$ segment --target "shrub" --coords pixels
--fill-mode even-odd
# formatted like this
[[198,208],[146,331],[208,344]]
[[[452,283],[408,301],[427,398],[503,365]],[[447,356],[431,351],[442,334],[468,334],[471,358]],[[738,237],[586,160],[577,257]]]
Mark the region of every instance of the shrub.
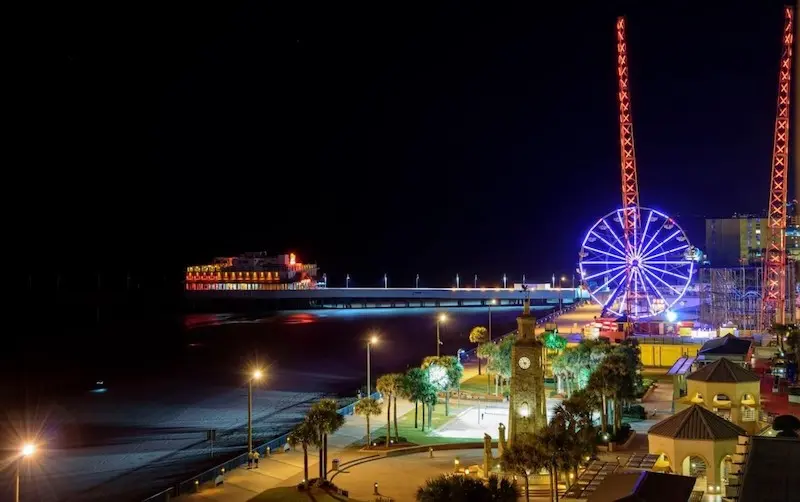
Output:
[[[380,436],[372,439],[372,443],[376,446],[385,446],[386,442],[386,435]],[[408,439],[402,436],[399,436],[398,441],[394,441],[394,436],[390,436],[390,441],[392,441],[396,444],[408,443]]]
[[623,416],[631,418],[644,419],[646,418],[646,411],[643,405],[634,404],[629,406],[623,410]]

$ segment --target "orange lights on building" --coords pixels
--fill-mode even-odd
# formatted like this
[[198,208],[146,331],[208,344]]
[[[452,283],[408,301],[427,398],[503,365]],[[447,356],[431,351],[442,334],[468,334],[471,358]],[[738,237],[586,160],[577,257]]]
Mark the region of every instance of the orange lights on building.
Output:
[[185,277],[187,290],[195,291],[216,290],[248,290],[281,289],[285,286],[291,289],[302,287],[312,287],[317,283],[313,280],[317,273],[317,266],[313,264],[305,264],[298,262],[295,253],[270,256],[263,252],[245,254],[235,257],[214,258],[213,264],[187,266]]

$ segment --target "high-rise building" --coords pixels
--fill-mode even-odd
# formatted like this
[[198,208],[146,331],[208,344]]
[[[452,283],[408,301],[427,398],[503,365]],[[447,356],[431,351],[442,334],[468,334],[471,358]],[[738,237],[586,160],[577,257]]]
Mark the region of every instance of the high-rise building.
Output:
[[769,230],[766,218],[762,218],[747,215],[728,218],[706,219],[706,228],[705,251],[712,267],[729,267],[760,262],[765,246],[769,241]]

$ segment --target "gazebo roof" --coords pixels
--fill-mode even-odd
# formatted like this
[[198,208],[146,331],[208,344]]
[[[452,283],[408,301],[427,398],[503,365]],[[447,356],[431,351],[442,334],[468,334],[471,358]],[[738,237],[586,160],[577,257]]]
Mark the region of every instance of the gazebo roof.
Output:
[[682,440],[730,440],[746,434],[745,430],[733,423],[717,415],[701,406],[695,404],[684,410],[656,424],[649,429],[648,434]]
[[752,340],[738,338],[731,333],[722,337],[710,340],[703,344],[702,348],[698,352],[699,355],[733,355],[744,356],[750,351]]
[[759,377],[754,373],[733,362],[728,359],[723,357],[714,362],[703,367],[697,371],[687,376],[687,380],[724,383],[756,382],[760,381]]

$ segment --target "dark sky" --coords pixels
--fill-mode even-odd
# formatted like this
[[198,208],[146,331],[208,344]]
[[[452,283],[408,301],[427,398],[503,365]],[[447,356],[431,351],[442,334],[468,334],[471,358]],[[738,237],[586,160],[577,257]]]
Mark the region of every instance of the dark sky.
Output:
[[411,283],[415,272],[441,284],[457,272],[499,280],[501,273],[538,279],[573,271],[582,234],[598,218],[621,204],[615,70],[615,15],[628,15],[633,109],[642,203],[675,215],[696,243],[702,243],[702,216],[762,211],[767,200],[782,21],[781,1],[628,2],[588,9],[570,1],[557,8],[533,1],[511,6],[496,2],[467,6],[463,2],[389,3],[318,2],[108,3],[44,12],[36,32],[24,40],[31,52],[18,133],[28,153],[19,159],[29,196],[18,234],[37,260],[59,267],[173,267],[214,256],[251,250],[296,251],[302,259],[318,261],[334,283],[347,271],[362,285],[377,284],[386,271],[394,284]]

